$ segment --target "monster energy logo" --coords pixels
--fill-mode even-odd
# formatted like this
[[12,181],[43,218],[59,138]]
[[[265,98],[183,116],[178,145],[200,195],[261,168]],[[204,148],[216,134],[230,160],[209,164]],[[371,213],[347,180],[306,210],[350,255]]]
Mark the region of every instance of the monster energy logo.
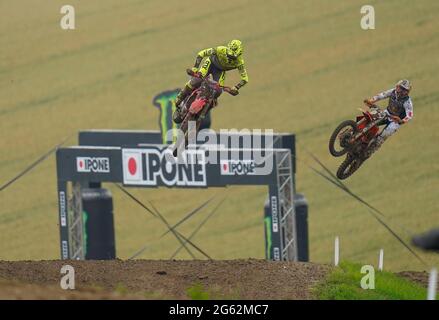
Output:
[[166,134],[169,130],[173,129],[173,138],[175,141],[176,135],[177,126],[172,119],[172,115],[175,110],[175,101],[176,97],[180,90],[176,88],[175,90],[165,91],[155,96],[153,100],[153,104],[160,109],[159,123],[161,131],[163,144],[166,144]]

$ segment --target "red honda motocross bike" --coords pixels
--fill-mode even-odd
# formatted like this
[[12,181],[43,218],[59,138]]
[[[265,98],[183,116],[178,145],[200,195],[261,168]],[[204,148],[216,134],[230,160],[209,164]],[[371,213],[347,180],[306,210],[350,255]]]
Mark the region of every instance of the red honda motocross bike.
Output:
[[346,158],[339,167],[336,174],[340,180],[346,179],[354,173],[374,151],[374,140],[380,133],[379,124],[388,117],[385,112],[375,105],[370,105],[370,111],[361,109],[363,115],[357,116],[356,121],[350,120],[343,121],[334,131],[331,136],[329,142],[329,152],[335,157],[339,157],[347,154]]
[[[224,91],[232,95],[237,95],[238,91],[233,91],[230,87],[222,86],[211,78],[211,76],[204,77],[199,73],[195,72],[188,68],[186,71],[188,75],[202,79],[200,86],[181,102],[180,106],[181,106],[180,116],[183,120],[181,121],[180,128],[184,135],[184,146],[187,147],[188,143],[188,131],[189,121],[196,121],[196,133],[198,130],[201,123],[210,110],[218,104],[217,97]],[[177,142],[173,151],[173,154],[176,158],[178,148],[183,141],[180,138]]]

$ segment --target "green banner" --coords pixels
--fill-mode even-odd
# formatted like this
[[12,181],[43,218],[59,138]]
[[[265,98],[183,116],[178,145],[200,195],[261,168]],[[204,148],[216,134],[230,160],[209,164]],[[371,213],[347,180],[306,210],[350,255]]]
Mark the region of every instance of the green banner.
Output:
[[265,224],[266,238],[265,236],[266,242],[266,259],[268,260],[272,260],[271,252],[272,250],[272,244],[271,240],[272,238],[271,229],[272,221],[271,223],[271,218],[270,216],[266,216],[264,219]]

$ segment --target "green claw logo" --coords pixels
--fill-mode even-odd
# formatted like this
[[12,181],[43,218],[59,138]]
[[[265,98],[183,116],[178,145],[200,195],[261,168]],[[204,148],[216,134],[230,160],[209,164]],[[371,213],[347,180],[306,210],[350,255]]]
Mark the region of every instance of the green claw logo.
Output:
[[264,218],[265,225],[266,239],[266,259],[268,260],[272,260],[271,252],[272,248],[272,244],[271,239],[272,239],[271,228],[272,224],[271,217],[268,216]]
[[157,95],[153,98],[153,103],[160,111],[159,119],[159,123],[162,135],[162,140],[165,145],[166,143],[166,134],[169,130],[173,129],[173,140],[175,143],[176,135],[176,131],[179,127],[172,121],[172,115],[175,110],[175,99],[181,89],[173,89],[175,90],[170,90],[162,92]]

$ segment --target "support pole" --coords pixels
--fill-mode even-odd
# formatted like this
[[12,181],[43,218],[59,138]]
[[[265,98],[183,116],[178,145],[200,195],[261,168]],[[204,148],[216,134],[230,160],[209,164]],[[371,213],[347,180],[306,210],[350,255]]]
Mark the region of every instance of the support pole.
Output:
[[378,267],[379,271],[383,271],[383,264],[384,254],[384,250],[382,249],[380,249],[379,256],[379,260]]
[[339,253],[340,249],[339,244],[339,238],[338,235],[335,239],[335,243],[334,248],[335,246],[334,257],[334,265],[337,266],[339,265],[339,255],[340,257]]
[[436,300],[437,282],[437,269],[435,268],[433,268],[430,273],[429,277],[429,281],[428,290],[427,300]]

